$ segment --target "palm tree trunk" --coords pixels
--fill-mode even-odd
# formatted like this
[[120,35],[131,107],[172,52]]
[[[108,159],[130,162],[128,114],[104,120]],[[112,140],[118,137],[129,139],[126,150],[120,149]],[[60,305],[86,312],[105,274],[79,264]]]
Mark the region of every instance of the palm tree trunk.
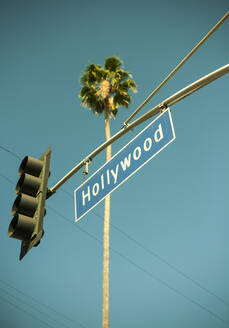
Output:
[[[103,256],[103,294],[102,315],[102,328],[109,328],[109,242],[110,220],[110,195],[109,195],[105,197],[104,218],[104,230],[103,251],[104,251]],[[104,111],[105,117],[104,115],[105,123],[105,131],[106,139],[107,141],[110,137],[110,128],[109,115],[107,110]],[[106,161],[109,161],[111,158],[111,145],[109,145],[106,149]]]

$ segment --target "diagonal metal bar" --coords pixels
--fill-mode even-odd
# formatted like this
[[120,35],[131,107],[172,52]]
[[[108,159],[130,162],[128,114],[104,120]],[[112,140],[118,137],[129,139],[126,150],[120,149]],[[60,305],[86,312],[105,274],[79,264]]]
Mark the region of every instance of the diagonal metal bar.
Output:
[[124,126],[128,126],[127,125],[130,121],[143,107],[146,103],[148,103],[151,98],[160,90],[162,86],[164,86],[169,79],[176,73],[191,56],[197,51],[200,47],[215,31],[229,16],[229,10],[218,22],[205,36],[184,58],[169,74],[153,91],[143,102],[130,116],[124,123]]

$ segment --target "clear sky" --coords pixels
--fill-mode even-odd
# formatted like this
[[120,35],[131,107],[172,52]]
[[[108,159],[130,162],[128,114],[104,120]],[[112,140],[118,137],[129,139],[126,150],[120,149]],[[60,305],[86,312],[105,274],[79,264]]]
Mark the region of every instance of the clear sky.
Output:
[[[77,96],[80,89],[79,77],[89,63],[103,64],[105,57],[117,55],[124,61],[124,69],[132,73],[138,87],[138,93],[132,96],[132,104],[128,110],[120,108],[116,121],[111,122],[112,134],[116,133],[134,110],[217,22],[228,10],[228,0],[183,1],[175,0],[109,1],[9,0],[0,2],[0,72],[0,110],[1,114],[0,145],[1,166],[0,171],[1,198],[0,245],[1,266],[0,275],[0,326],[6,328],[101,327],[102,279],[103,201],[78,223],[74,222],[73,192],[82,182],[82,171],[77,173],[48,201],[44,227],[45,235],[39,247],[32,249],[20,263],[19,259],[20,241],[8,237],[7,230],[12,217],[10,211],[15,198],[14,189],[18,179],[17,172],[21,160],[27,155],[39,157],[48,146],[52,147],[50,187],[105,140],[103,117],[98,117],[82,107]],[[170,107],[177,139],[111,194],[110,327],[179,328],[219,328],[229,326],[229,249],[228,188],[229,184],[228,123],[228,74]],[[153,99],[142,109],[143,113],[188,84],[228,63],[229,47],[229,21],[228,19]],[[113,144],[113,154],[118,151],[151,121],[147,121]],[[89,169],[90,175],[105,163],[104,152],[91,162]]]

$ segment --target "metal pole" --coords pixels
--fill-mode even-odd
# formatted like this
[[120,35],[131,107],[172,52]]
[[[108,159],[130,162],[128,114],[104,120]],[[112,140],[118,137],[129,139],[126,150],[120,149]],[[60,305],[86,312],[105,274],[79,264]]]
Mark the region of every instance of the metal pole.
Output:
[[84,166],[87,161],[90,161],[109,145],[111,144],[125,134],[130,130],[152,117],[161,112],[162,109],[169,107],[194,92],[224,75],[229,73],[229,64],[224,66],[203,77],[174,94],[153,108],[136,120],[129,125],[118,132],[92,152],[83,160],[78,164],[69,172],[55,185],[48,190],[48,194],[47,198],[51,197],[53,193],[54,193],[72,176]]

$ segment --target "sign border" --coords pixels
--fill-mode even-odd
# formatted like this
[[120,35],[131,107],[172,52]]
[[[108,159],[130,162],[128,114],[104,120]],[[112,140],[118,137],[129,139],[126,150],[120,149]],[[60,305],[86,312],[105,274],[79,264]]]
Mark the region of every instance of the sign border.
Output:
[[[115,190],[123,183],[128,179],[147,163],[160,152],[168,145],[173,141],[177,138],[176,137],[170,109],[169,107],[159,115],[142,130],[133,138],[123,147],[116,153],[115,153],[109,161],[104,163],[101,167],[90,176],[87,180],[74,190],[74,195],[75,215],[75,222],[79,221],[89,212],[110,194]],[[89,209],[83,214],[78,218],[77,219],[76,199],[76,191],[88,181],[100,170],[115,157],[125,148],[135,139],[141,134],[151,125],[161,117],[166,112],[170,113],[169,114],[169,118],[171,125],[172,132],[173,138],[159,150],[154,154],[146,161],[128,176],[113,189],[108,193]]]

